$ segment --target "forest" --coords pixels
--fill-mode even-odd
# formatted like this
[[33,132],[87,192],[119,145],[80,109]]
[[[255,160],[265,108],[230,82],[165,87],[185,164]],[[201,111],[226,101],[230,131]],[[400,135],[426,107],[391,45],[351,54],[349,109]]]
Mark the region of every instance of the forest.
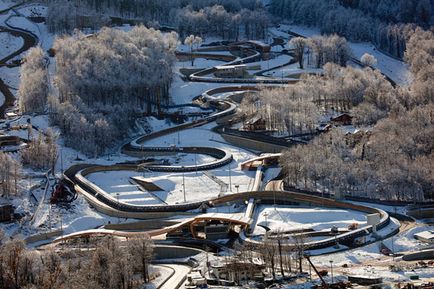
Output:
[[[413,82],[407,87],[399,87],[393,88],[378,74],[370,86],[361,95],[359,90],[350,89],[353,103],[354,125],[362,128],[357,134],[347,135],[341,130],[335,129],[328,133],[323,134],[308,145],[296,146],[284,152],[280,160],[288,186],[323,192],[330,192],[339,195],[359,196],[376,199],[419,201],[434,198],[434,141],[432,137],[434,133],[434,33],[418,28],[408,39],[405,59],[410,66]],[[344,72],[342,77],[337,76],[326,77],[323,81],[332,85],[333,81],[340,78],[339,83],[347,79],[353,88],[359,87],[356,82],[364,83],[364,80]],[[319,95],[328,95],[320,90]],[[372,76],[375,72],[367,73]]]
[[323,1],[309,0],[272,0],[270,9],[273,14],[280,17],[285,20],[290,20],[298,24],[320,27],[322,32],[327,34],[336,33],[350,40],[359,41],[368,41],[376,44],[378,48],[398,58],[403,58],[406,47],[406,35],[412,31],[418,26],[426,28],[434,22],[434,4],[432,0],[382,0],[378,1],[362,0],[327,0]]
[[2,289],[31,288],[82,289],[90,288],[99,289],[128,289],[142,288],[143,283],[148,283],[157,276],[150,268],[150,264],[153,259],[153,244],[149,237],[145,236],[129,240],[126,245],[111,236],[103,239],[88,240],[88,242],[76,241],[75,245],[84,250],[54,250],[50,249],[40,250],[29,250],[23,240],[7,238],[0,230],[0,285]]
[[172,67],[175,60],[174,52],[178,42],[177,33],[164,34],[157,30],[148,29],[143,26],[137,26],[127,33],[117,29],[103,28],[98,34],[91,37],[87,37],[81,34],[57,38],[54,44],[54,49],[56,53],[56,69],[55,80],[58,93],[49,97],[49,113],[53,124],[58,125],[66,137],[66,144],[89,155],[98,155],[113,145],[113,141],[126,134],[134,125],[134,119],[144,114],[158,113],[163,105],[167,104],[169,100],[168,90],[172,80]]
[[166,27],[175,28],[182,38],[190,34],[196,34],[202,37],[209,36],[219,36],[224,39],[237,40],[241,29],[245,32],[248,39],[259,39],[264,38],[269,22],[268,14],[259,1],[249,0],[226,1],[218,0],[194,1],[176,0],[165,1],[149,0],[98,1],[90,1],[76,0],[72,1],[58,0],[48,0],[47,26],[51,32],[70,32],[74,29],[92,28],[96,29],[112,23],[113,18],[121,18],[125,20],[137,20],[149,27]]

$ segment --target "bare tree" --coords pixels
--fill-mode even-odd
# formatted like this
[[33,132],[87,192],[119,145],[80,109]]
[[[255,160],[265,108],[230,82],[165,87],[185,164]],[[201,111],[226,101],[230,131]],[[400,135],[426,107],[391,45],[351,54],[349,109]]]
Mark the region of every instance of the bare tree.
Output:
[[153,246],[154,246],[152,241],[148,235],[143,235],[142,237],[133,239],[129,241],[129,245],[130,253],[133,259],[132,261],[136,268],[141,274],[144,282],[147,283],[150,281],[149,270],[150,263],[153,259],[153,255],[154,251]]
[[298,61],[300,69],[303,69],[304,67],[304,52],[307,45],[307,41],[305,38],[299,37],[294,37],[289,41],[289,45],[293,47],[294,51],[295,57]]

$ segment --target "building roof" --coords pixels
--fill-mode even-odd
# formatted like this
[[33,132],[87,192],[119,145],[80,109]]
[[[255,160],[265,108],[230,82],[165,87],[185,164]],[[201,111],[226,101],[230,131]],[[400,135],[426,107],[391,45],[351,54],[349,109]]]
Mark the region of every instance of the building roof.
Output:
[[245,124],[249,125],[254,124],[263,119],[259,116],[256,116],[252,118],[248,120],[247,120]]
[[240,64],[238,65],[226,65],[216,66],[215,68],[218,70],[232,69],[239,68],[245,68],[248,66],[244,64]]
[[252,40],[251,40],[247,41],[247,42],[255,45],[259,47],[266,48],[270,48],[270,45],[260,41]]
[[418,233],[415,234],[415,236],[421,238],[429,240],[434,240],[434,231],[430,230],[429,231],[425,231]]

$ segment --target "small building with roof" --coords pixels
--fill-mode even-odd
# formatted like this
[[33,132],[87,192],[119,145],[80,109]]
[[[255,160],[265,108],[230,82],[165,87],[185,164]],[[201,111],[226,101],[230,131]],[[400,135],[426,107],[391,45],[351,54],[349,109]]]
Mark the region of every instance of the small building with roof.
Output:
[[215,67],[216,71],[215,70],[214,74],[216,77],[225,78],[243,78],[244,76],[247,72],[247,67],[244,63],[239,65],[227,65],[217,66]]

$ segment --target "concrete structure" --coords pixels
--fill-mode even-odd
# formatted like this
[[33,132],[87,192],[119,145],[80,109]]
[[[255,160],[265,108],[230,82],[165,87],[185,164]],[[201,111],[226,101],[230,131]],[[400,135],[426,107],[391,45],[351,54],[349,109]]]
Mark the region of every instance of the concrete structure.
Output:
[[199,271],[192,271],[191,273],[187,275],[187,286],[191,286],[191,288],[197,288],[199,285],[199,287],[204,286],[208,283],[207,282],[206,280]]
[[253,158],[244,162],[240,165],[242,170],[254,170],[261,166],[265,167],[278,164],[278,161],[281,155],[281,153],[277,153],[273,154],[262,154],[261,156]]
[[254,48],[258,50],[262,53],[269,53],[271,51],[271,47],[270,45],[260,41],[252,40],[250,40],[246,42],[251,45]]
[[427,243],[434,244],[434,230],[430,230],[432,231],[425,231],[418,233],[415,234],[414,237],[416,239],[423,242]]
[[378,213],[373,213],[375,214],[370,214],[366,216],[367,220],[367,225],[368,225],[372,226],[374,233],[376,230],[376,226],[380,223],[381,217]]
[[336,117],[332,118],[330,118],[330,123],[337,126],[344,125],[351,125],[353,117],[346,113],[344,113]]
[[266,267],[262,264],[258,264],[253,262],[247,262],[236,260],[230,260],[224,264],[220,264],[211,266],[212,273],[217,279],[221,279],[238,284],[251,280],[257,280],[264,279],[264,276],[262,270]]
[[266,130],[266,121],[262,118],[260,116],[256,116],[246,121],[243,126],[243,130],[248,131],[262,131]]
[[231,65],[217,66],[215,67],[216,71],[215,70],[214,74],[216,77],[227,78],[243,78],[246,73],[247,67],[246,65],[242,64],[239,65]]

